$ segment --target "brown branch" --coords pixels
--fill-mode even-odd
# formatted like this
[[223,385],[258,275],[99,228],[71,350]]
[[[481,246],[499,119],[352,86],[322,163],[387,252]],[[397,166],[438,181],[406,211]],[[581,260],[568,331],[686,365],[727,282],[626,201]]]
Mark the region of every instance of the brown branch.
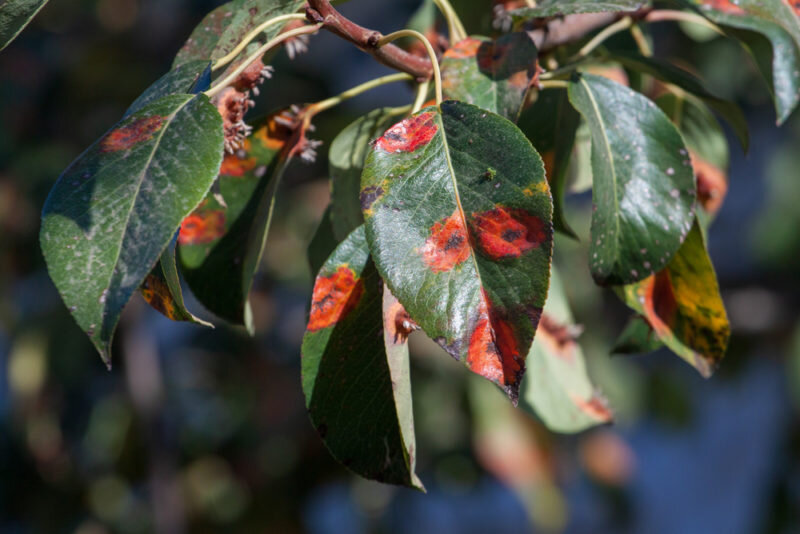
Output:
[[332,6],[328,0],[308,0],[306,15],[308,20],[315,23],[322,22],[325,29],[351,42],[383,64],[397,70],[408,73],[421,81],[427,80],[432,76],[433,70],[429,59],[413,55],[392,44],[388,44],[382,47],[377,46],[378,40],[382,37],[381,33],[358,25],[343,16]]

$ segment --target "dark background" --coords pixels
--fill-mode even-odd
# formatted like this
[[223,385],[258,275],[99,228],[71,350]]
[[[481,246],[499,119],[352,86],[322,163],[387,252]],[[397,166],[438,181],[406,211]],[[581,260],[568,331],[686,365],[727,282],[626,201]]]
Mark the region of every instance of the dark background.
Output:
[[[733,328],[730,351],[718,374],[708,381],[666,351],[642,357],[609,357],[610,347],[628,315],[621,302],[591,285],[584,246],[561,238],[556,246],[577,319],[587,327],[582,341],[592,376],[615,410],[617,424],[572,436],[558,436],[508,406],[492,386],[475,379],[430,342],[413,338],[412,373],[420,471],[428,495],[365,481],[351,475],[330,457],[306,418],[300,383],[299,352],[311,282],[304,251],[327,201],[325,146],[316,165],[294,164],[280,195],[279,210],[253,296],[257,336],[222,325],[212,331],[167,321],[135,297],[124,314],[114,349],[115,370],[108,372],[63,305],[44,268],[37,237],[40,210],[48,190],[69,162],[112,125],[139,93],[168,69],[176,50],[215,2],[180,0],[53,0],[13,44],[0,53],[0,532],[5,533],[384,533],[789,533],[800,532],[800,344],[798,284],[800,261],[800,112],[777,130],[766,90],[737,44],[721,39],[696,43],[670,24],[656,27],[656,53],[694,64],[716,93],[739,102],[748,114],[753,142],[747,157],[732,143],[731,192],[708,239]],[[256,114],[296,103],[317,101],[388,71],[351,46],[325,33],[312,38],[311,52],[292,62],[278,53],[275,78],[264,85]],[[382,105],[404,105],[414,97],[409,87],[394,83],[320,116],[314,137],[327,141],[358,114]],[[341,7],[353,20],[385,32],[403,27],[418,1],[352,0]],[[454,2],[471,32],[490,32],[489,1]],[[570,202],[570,219],[585,236],[589,220],[585,194]]]

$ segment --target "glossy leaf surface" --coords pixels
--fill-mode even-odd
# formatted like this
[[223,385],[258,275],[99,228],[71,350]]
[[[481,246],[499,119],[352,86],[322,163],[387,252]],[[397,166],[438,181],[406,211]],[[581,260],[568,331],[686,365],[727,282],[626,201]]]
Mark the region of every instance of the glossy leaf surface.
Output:
[[533,345],[527,359],[527,372],[523,381],[520,406],[536,414],[551,430],[562,432],[577,432],[598,424],[607,423],[612,420],[612,415],[604,399],[599,395],[588,377],[583,352],[576,339],[581,330],[575,324],[566,296],[563,284],[554,267],[551,273],[550,290]]
[[45,203],[40,238],[50,275],[79,325],[86,331],[106,362],[110,362],[109,350],[113,333],[122,309],[150,271],[176,232],[183,218],[194,209],[203,198],[217,175],[221,160],[223,136],[221,117],[205,95],[172,95],[148,105],[119,123],[75,160],[60,177]]
[[371,142],[379,137],[399,119],[396,108],[380,108],[370,112],[350,124],[340,132],[331,144],[329,152],[329,169],[331,180],[331,221],[335,235],[340,241],[364,222],[359,201],[360,182],[365,158]]
[[639,281],[666,266],[680,247],[694,220],[695,182],[688,152],[679,133],[666,115],[644,96],[606,78],[585,74],[569,84],[569,100],[583,116],[592,131],[593,212],[591,229],[590,266],[593,277],[601,285],[629,283]]
[[133,102],[125,112],[124,117],[131,115],[143,107],[166,96],[180,93],[189,94],[196,94],[208,90],[210,83],[210,62],[206,60],[197,60],[187,62],[169,71],[150,86]]
[[660,340],[679,356],[691,364],[705,377],[709,377],[725,354],[730,333],[729,323],[720,294],[713,266],[708,255],[700,226],[696,222],[683,246],[666,268],[637,284],[626,286],[622,291],[624,300],[628,306],[644,316]]
[[426,333],[457,359],[465,362],[472,371],[500,385],[515,402],[525,363],[547,293],[552,245],[552,205],[541,159],[519,129],[510,121],[472,105],[455,101],[445,101],[440,108],[427,107],[389,129],[373,146],[364,166],[361,196],[369,245],[379,271],[391,290]]
[[608,1],[586,0],[543,0],[536,3],[536,7],[527,7],[514,10],[510,13],[515,20],[526,20],[535,18],[574,14],[608,12],[635,11],[646,6],[649,2],[642,0],[616,0]]
[[415,449],[408,363],[408,349],[404,338],[384,329],[384,322],[389,322],[392,329],[401,307],[389,298],[384,306],[383,285],[371,259],[362,226],[349,235],[336,249],[319,272],[314,286],[309,320],[302,347],[303,389],[309,414],[313,424],[333,456],[357,474],[378,481],[420,488],[421,484],[414,472]]
[[35,16],[46,4],[48,0],[6,0],[0,4],[0,50],[4,49],[30,22]]
[[537,48],[525,31],[502,35],[495,40],[481,37],[469,37],[454,45],[444,53],[441,63],[442,84],[445,97],[470,103],[514,121],[518,118],[527,91],[536,73]]
[[232,323],[243,324],[251,330],[248,298],[249,292],[262,255],[274,207],[275,195],[288,160],[286,146],[292,134],[291,130],[277,123],[273,114],[256,126],[239,151],[226,155],[219,172],[219,191],[226,205],[221,204],[213,194],[208,194],[198,208],[182,222],[178,243],[181,269],[192,292],[211,312]]

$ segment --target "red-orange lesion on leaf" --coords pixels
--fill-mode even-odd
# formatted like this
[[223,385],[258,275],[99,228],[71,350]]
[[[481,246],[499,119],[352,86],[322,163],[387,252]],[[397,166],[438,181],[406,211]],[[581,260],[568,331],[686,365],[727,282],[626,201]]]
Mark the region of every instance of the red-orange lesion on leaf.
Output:
[[548,239],[548,235],[545,224],[540,218],[521,209],[511,209],[499,206],[494,209],[481,213],[472,213],[471,230],[486,255],[494,260],[506,258],[517,258],[527,251],[538,247]]
[[678,304],[673,288],[669,271],[665,269],[642,281],[644,297],[643,307],[645,317],[653,329],[658,335],[663,336],[672,331],[672,326],[675,322],[678,309]]
[[140,288],[140,292],[147,303],[154,309],[170,319],[175,320],[180,320],[181,318],[168,286],[161,278],[151,273],[145,279]]
[[414,331],[419,329],[418,324],[413,320],[400,302],[394,297],[390,305],[384,309],[383,319],[384,321],[384,329],[394,344],[401,344],[406,342],[409,335]]
[[363,281],[355,276],[354,272],[346,265],[340,265],[334,273],[328,276],[318,276],[313,289],[310,316],[307,329],[312,332],[332,326],[342,319],[357,306],[364,290]]
[[701,0],[700,2],[702,5],[710,7],[718,11],[736,15],[742,15],[746,14],[746,11],[729,0]]
[[438,128],[434,121],[434,112],[426,112],[421,114],[411,116],[396,124],[386,131],[382,137],[378,138],[375,142],[375,147],[387,153],[406,152],[412,152],[416,150],[420,147],[428,144],[437,132]]
[[181,245],[194,245],[211,243],[223,235],[225,231],[225,214],[223,210],[218,210],[198,209],[183,220],[180,230],[178,240]]
[[429,236],[423,246],[419,248],[419,252],[424,262],[434,273],[446,272],[468,259],[471,252],[468,239],[468,233],[460,212],[456,210],[449,217],[437,222],[431,227]]
[[494,42],[485,43],[478,51],[477,55],[478,67],[483,71],[493,72],[497,71],[500,66],[507,61],[510,53],[512,53],[512,48],[509,43],[501,44]]
[[569,363],[575,362],[577,347],[577,337],[582,331],[582,327],[572,324],[566,324],[561,322],[547,313],[542,313],[537,331],[537,339],[547,348],[549,352]]
[[784,0],[790,8],[794,11],[796,15],[800,16],[800,0]]
[[130,149],[137,144],[151,139],[156,132],[161,129],[165,117],[157,116],[143,117],[138,119],[109,133],[101,142],[101,151],[106,152],[113,152]]
[[281,150],[291,138],[295,128],[299,125],[299,121],[295,113],[290,110],[284,110],[269,117],[265,124],[254,131],[252,135],[252,139],[258,142],[264,147],[270,150]]
[[480,40],[472,37],[468,37],[460,41],[447,50],[444,54],[443,59],[464,59],[473,57],[477,55],[479,49],[484,42]]
[[728,186],[726,173],[721,169],[715,165],[705,160],[693,152],[690,151],[691,160],[697,182],[697,198],[703,208],[708,212],[715,215],[721,207],[727,192]]
[[248,157],[251,145],[250,140],[245,138],[241,149],[231,154],[226,153],[220,169],[219,174],[224,176],[241,177],[256,167],[257,161],[255,157]]
[[594,394],[591,398],[585,399],[571,392],[570,397],[572,401],[578,408],[582,412],[593,419],[599,422],[609,422],[613,420],[613,414],[610,409],[606,400],[598,394]]

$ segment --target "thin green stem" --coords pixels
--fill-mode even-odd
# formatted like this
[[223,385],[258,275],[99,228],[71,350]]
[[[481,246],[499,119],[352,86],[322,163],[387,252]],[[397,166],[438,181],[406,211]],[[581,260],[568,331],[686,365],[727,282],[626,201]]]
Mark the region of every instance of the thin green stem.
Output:
[[412,107],[412,113],[415,113],[420,110],[423,106],[426,100],[430,83],[428,80],[418,84],[416,97]]
[[548,81],[540,81],[538,85],[540,90],[555,89],[565,89],[569,87],[569,82],[562,80],[550,80]]
[[433,70],[434,78],[436,101],[436,106],[440,105],[443,99],[442,94],[441,74],[436,55],[431,44],[425,36],[415,30],[405,29],[390,33],[380,38],[376,44],[379,48],[401,37],[413,37],[420,40],[425,47],[430,59]]
[[337,105],[344,101],[359,95],[367,91],[385,84],[402,81],[409,81],[415,79],[410,74],[404,73],[396,73],[374,79],[347,90],[338,95],[310,105],[308,108],[311,115],[314,115]]
[[433,0],[447,20],[449,36],[451,44],[459,42],[467,37],[466,32],[462,23],[456,12],[448,0]]
[[654,10],[647,14],[644,19],[647,23],[667,21],[673,21],[690,23],[703,26],[723,36],[724,34],[723,30],[718,26],[701,15],[689,11],[667,10]]
[[322,27],[324,23],[319,23],[312,25],[306,26],[286,32],[277,36],[263,45],[228,75],[223,79],[216,83],[208,90],[205,93],[210,99],[238,78],[245,69],[251,64],[272,48],[291,38],[301,35],[314,33]]
[[632,26],[633,22],[632,17],[625,17],[606,27],[580,49],[571,60],[574,60],[586,57],[606,40],[613,35],[622,31],[626,30]]
[[635,24],[630,27],[630,32],[641,54],[646,57],[650,57],[653,56],[653,50],[647,38],[644,34],[641,28],[638,24]]
[[305,14],[296,13],[294,14],[282,15],[266,21],[258,26],[242,39],[242,41],[229,53],[221,58],[217,59],[214,63],[212,69],[217,70],[226,65],[236,58],[241,51],[260,34],[271,26],[292,20],[306,20]]

